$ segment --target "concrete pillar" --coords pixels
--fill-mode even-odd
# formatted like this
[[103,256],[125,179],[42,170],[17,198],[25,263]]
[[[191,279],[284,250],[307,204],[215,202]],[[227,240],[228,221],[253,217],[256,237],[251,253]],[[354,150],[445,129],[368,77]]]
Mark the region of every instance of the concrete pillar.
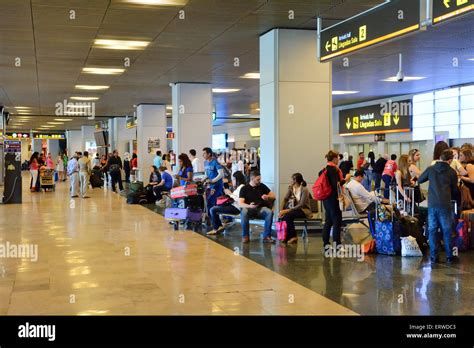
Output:
[[278,202],[276,205],[277,211],[283,195],[286,193],[292,173],[301,172],[311,188],[319,172],[325,165],[325,155],[331,147],[332,89],[332,70],[331,63],[319,63],[317,59],[317,43],[315,31],[307,30],[275,29],[260,37],[260,78],[261,166],[263,180],[277,195]]
[[68,156],[71,157],[74,153],[79,151],[83,151],[81,143],[82,141],[82,135],[81,131],[77,130],[70,130],[66,132],[67,146]]
[[[148,184],[149,174],[149,168],[153,163],[156,151],[166,146],[166,105],[154,104],[140,104],[137,108],[137,150],[139,171],[138,176],[139,180],[144,182],[145,185]],[[154,139],[158,139],[159,145],[151,145]]]
[[89,150],[86,145],[87,142],[95,142],[95,135],[94,137],[95,127],[93,126],[81,126],[81,142],[82,148],[81,152],[85,151],[89,151]]
[[212,127],[212,88],[210,84],[198,83],[177,83],[172,86],[172,100],[173,104],[172,127],[175,137],[173,141],[173,150],[178,155],[182,153],[188,154],[190,149],[195,149],[200,156],[203,148],[212,146],[212,136],[213,132]]
[[60,140],[48,139],[47,142],[47,149],[48,153],[51,153],[53,160],[55,162],[60,150],[59,141]]
[[41,153],[42,153],[42,139],[32,139],[32,153],[36,152]]

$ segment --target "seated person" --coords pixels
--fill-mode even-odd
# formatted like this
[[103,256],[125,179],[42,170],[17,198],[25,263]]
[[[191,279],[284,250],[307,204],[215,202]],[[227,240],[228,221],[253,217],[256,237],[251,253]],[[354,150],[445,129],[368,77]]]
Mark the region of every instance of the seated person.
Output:
[[161,175],[158,170],[158,168],[153,165],[153,166],[150,167],[150,173],[149,182],[145,189],[147,192],[147,194],[149,194],[153,195],[153,188],[161,182]]
[[273,243],[276,241],[271,237],[273,217],[273,212],[271,208],[276,198],[274,193],[265,185],[261,183],[261,175],[258,169],[250,172],[250,180],[248,184],[241,188],[239,198],[239,204],[241,208],[241,222],[243,233],[243,243],[249,243],[249,222],[252,218],[265,220],[263,239],[263,243]]
[[[346,186],[350,193],[355,206],[359,213],[370,212],[375,210],[375,206],[376,202],[380,202],[380,199],[376,196],[375,192],[368,192],[362,184],[365,174],[363,169],[356,171],[354,175],[354,179],[349,182]],[[388,204],[388,200],[384,199],[381,201]]]
[[166,192],[171,190],[173,186],[173,177],[167,172],[167,168],[165,166],[161,166],[159,169],[159,173],[161,176],[161,181],[155,185],[154,185],[153,189],[153,193],[157,196],[158,200],[162,200],[162,192]]
[[279,218],[287,223],[287,239],[281,242],[291,244],[297,243],[298,239],[296,232],[294,221],[297,218],[311,218],[312,214],[310,199],[310,193],[307,187],[307,184],[304,180],[302,174],[298,173],[292,174],[292,184],[289,186],[288,191],[282,202]]
[[223,214],[236,215],[240,213],[240,207],[239,202],[241,189],[245,186],[246,182],[245,176],[240,172],[235,172],[233,176],[233,187],[236,189],[232,192],[228,189],[224,189],[224,193],[233,199],[235,201],[231,204],[222,205],[218,206],[215,206],[210,209],[211,221],[213,226],[213,230],[207,233],[207,235],[215,235],[221,233],[225,229],[220,218],[219,214]]

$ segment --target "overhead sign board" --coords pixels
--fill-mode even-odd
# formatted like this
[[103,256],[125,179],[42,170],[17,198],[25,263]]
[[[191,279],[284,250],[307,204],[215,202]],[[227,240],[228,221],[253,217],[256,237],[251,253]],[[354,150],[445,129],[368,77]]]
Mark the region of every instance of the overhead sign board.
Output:
[[411,132],[412,108],[412,104],[411,100],[406,100],[394,102],[389,100],[385,103],[352,109],[339,110],[339,135],[344,136],[371,134],[381,134],[407,132]]
[[385,3],[340,23],[323,30],[320,33],[319,47],[320,61],[325,61],[363,49],[402,36],[420,29],[420,1],[412,0],[394,0],[388,3]]
[[65,135],[63,134],[34,134],[34,138],[37,139],[56,139],[58,140],[65,139]]
[[433,24],[438,24],[443,22],[460,16],[470,12],[474,10],[474,0],[433,0]]

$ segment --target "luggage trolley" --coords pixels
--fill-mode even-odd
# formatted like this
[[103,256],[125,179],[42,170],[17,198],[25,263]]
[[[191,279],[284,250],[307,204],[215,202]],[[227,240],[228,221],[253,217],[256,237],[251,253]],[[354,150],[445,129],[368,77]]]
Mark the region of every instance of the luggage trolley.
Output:
[[40,190],[44,189],[45,192],[49,189],[53,191],[54,193],[55,189],[54,174],[54,170],[52,169],[47,168],[43,168],[41,169],[40,170]]

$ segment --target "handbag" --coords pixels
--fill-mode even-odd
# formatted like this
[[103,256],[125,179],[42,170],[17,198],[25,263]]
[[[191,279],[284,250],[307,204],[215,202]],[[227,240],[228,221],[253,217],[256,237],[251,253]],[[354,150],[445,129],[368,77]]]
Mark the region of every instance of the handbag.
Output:
[[419,204],[423,202],[426,199],[423,194],[419,185],[416,185],[414,188],[414,197],[415,203]]
[[341,211],[342,212],[346,211],[350,204],[342,189],[341,185],[338,182],[337,187],[338,195],[339,207]]
[[276,230],[277,232],[277,236],[278,240],[283,241],[285,241],[287,238],[287,222],[285,221],[279,221],[275,223]]
[[234,203],[234,199],[227,195],[225,195],[217,198],[216,205],[219,206],[225,206],[230,205]]

